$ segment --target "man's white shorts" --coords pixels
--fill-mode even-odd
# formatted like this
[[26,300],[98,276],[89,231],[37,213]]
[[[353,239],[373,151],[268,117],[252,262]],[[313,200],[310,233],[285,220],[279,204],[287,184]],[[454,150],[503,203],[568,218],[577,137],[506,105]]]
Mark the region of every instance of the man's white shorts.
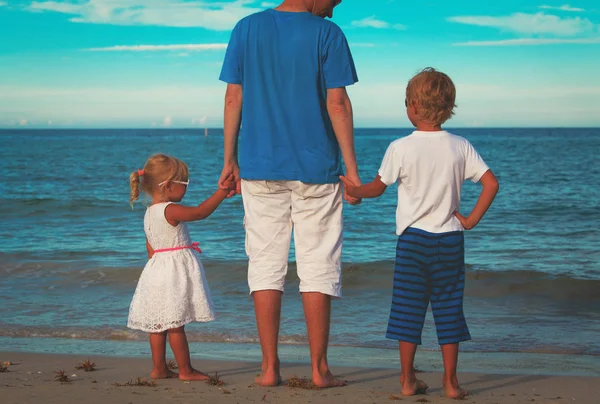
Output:
[[249,258],[248,282],[251,293],[264,290],[278,290],[283,292],[287,270],[292,228],[294,232],[297,271],[300,281],[300,292],[318,292],[335,297],[341,297],[341,256],[343,236],[342,191],[340,184],[307,184],[297,181],[252,181],[242,180],[242,192],[245,214],[244,223],[246,231],[246,252]]

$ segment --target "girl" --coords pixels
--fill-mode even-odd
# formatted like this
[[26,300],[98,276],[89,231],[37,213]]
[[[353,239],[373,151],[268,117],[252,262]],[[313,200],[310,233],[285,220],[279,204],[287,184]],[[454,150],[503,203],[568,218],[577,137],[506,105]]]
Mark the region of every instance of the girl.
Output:
[[[184,328],[185,324],[195,321],[207,322],[214,319],[213,305],[203,266],[197,254],[200,250],[197,243],[192,242],[185,222],[201,220],[211,215],[236,185],[230,179],[224,188],[220,189],[197,207],[188,207],[175,203],[182,200],[189,184],[188,167],[178,159],[162,154],[157,154],[150,157],[142,170],[131,173],[130,178],[131,195],[130,204],[138,199],[141,189],[153,199],[145,214],[144,225],[149,260],[141,275],[129,309],[128,327],[148,332],[154,366],[150,376],[155,379],[177,377],[182,380],[206,380],[209,376],[192,368],[187,340]],[[169,370],[166,363],[166,343],[167,335],[179,368],[179,375]]]

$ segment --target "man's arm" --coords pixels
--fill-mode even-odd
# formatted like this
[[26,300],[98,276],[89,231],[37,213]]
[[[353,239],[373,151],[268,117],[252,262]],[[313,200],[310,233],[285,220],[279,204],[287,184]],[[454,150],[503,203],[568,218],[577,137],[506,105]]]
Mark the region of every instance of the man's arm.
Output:
[[[226,182],[229,176],[233,174],[236,182],[236,192],[241,194],[238,159],[238,140],[241,121],[242,106],[243,100],[241,84],[228,84],[225,96],[224,119],[224,167],[219,182],[219,189],[227,189]],[[230,192],[229,196],[235,194]]]
[[358,175],[358,170],[356,160],[354,144],[353,121],[353,114],[351,102],[345,88],[334,88],[327,90],[327,101],[326,99],[328,113],[337,139],[340,147],[346,168],[347,174],[354,175]]
[[376,198],[380,196],[384,193],[387,188],[387,185],[381,181],[381,178],[378,174],[375,179],[371,182],[367,184],[361,186],[357,186],[350,181],[344,176],[341,176],[340,178],[344,184],[345,189],[349,196],[356,198]]
[[[326,103],[328,112],[336,138],[340,147],[346,170],[346,177],[352,183],[356,185],[361,184],[358,172],[354,143],[353,120],[353,114],[351,102],[344,86],[340,88],[332,88],[327,90],[327,98]],[[354,198],[346,198],[351,204],[359,204],[361,200]]]

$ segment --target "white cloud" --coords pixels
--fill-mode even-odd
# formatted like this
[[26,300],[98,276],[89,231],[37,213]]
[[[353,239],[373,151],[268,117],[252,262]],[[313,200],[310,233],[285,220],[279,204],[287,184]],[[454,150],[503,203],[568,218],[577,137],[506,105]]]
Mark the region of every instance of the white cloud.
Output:
[[567,4],[560,6],[556,6],[544,5],[537,7],[541,9],[554,10],[564,11],[575,12],[583,12],[586,10],[582,8],[572,7],[568,4]]
[[[476,123],[487,126],[568,126],[597,126],[600,121],[597,112],[600,107],[600,86],[596,85],[581,86],[559,85],[518,85],[502,79],[494,80],[494,84],[473,84],[473,79],[466,78],[454,81],[457,87],[457,115],[447,123],[448,127],[472,126]],[[361,122],[368,121],[370,125],[379,125],[383,122],[395,127],[411,127],[403,112],[404,108],[404,94],[407,84],[391,83],[364,86],[351,86],[348,90],[357,116],[362,116]]]
[[262,2],[260,6],[263,8],[273,8],[277,7],[278,4],[277,3],[267,2]]
[[9,5],[8,4],[8,3],[1,1],[0,2],[0,7],[5,6]]
[[405,30],[406,26],[399,24],[392,24],[388,22],[378,19],[374,16],[370,16],[360,20],[352,21],[351,25],[355,27],[364,28],[388,29]]
[[164,117],[171,117],[171,127],[189,125],[191,119],[204,115],[208,116],[207,125],[212,126],[221,124],[223,109],[222,99],[226,85],[216,82],[212,85],[160,86],[143,88],[131,86],[97,87],[78,88],[5,85],[0,84],[0,120],[10,120],[17,116],[28,120],[28,126],[33,125],[32,121],[45,123],[49,120],[53,121],[53,126],[68,126],[67,122],[74,119],[78,122],[86,122],[92,125],[100,123],[115,122],[125,125],[147,124],[155,121],[160,128],[164,125]]
[[20,119],[19,122],[19,126],[27,126],[28,122],[26,119]]
[[85,49],[86,51],[99,52],[131,51],[135,52],[156,51],[173,51],[177,50],[188,51],[196,51],[217,50],[226,49],[228,44],[222,43],[213,43],[211,44],[180,44],[158,45],[127,45]]
[[516,13],[509,16],[460,16],[447,18],[449,21],[464,24],[497,28],[522,34],[548,34],[560,36],[574,36],[598,31],[598,27],[588,19],[579,17],[563,18],[541,12],[536,14]]
[[172,117],[168,116],[165,116],[163,120],[163,126],[165,127],[169,127],[173,124],[173,120]]
[[248,6],[249,1],[245,0],[225,1],[216,1],[200,0],[196,1],[172,0],[71,0],[67,2],[47,1],[33,1],[27,9],[33,12],[51,11],[71,15],[70,22],[83,23],[120,25],[141,25],[187,27],[201,27],[213,30],[230,30],[242,18],[262,9]]
[[555,38],[522,38],[506,40],[490,41],[471,41],[455,43],[452,45],[457,46],[516,46],[547,45],[558,44],[600,44],[600,37],[595,38],[577,38],[573,39]]
[[199,126],[205,125],[208,117],[204,116],[200,118],[193,118],[191,121],[192,125]]

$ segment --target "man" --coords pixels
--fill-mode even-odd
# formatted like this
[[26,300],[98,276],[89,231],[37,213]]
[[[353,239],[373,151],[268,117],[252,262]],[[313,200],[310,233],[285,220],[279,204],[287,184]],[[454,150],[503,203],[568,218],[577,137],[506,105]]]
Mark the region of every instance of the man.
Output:
[[[346,177],[356,184],[360,184],[354,148],[352,108],[345,87],[358,81],[352,57],[345,37],[339,27],[324,17],[331,17],[340,0],[285,0],[279,7],[254,14],[241,20],[233,30],[220,78],[228,84],[225,98],[224,127],[224,164],[220,184],[233,174],[238,182],[237,192],[243,195],[246,235],[246,251],[249,258],[248,282],[255,308],[257,325],[263,355],[262,373],[255,382],[265,387],[280,384],[278,348],[281,303],[287,269],[292,227],[294,231],[297,267],[310,347],[313,383],[320,387],[343,386],[344,382],[333,377],[327,362],[331,298],[341,298],[342,192],[338,177],[342,171],[341,156],[346,166]],[[240,125],[242,129],[240,166],[237,157]],[[359,204],[360,200],[344,195],[349,204]]]

